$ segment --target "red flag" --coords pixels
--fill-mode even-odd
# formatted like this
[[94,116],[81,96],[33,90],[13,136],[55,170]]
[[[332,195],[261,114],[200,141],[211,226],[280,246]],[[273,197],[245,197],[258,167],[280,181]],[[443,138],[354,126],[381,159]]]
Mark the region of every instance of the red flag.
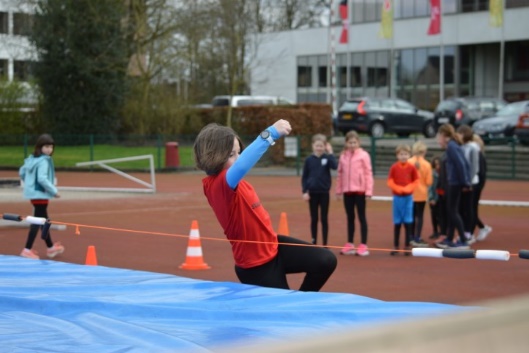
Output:
[[347,0],[341,2],[339,7],[340,17],[342,20],[342,29],[339,41],[339,43],[344,44],[348,43],[348,11]]
[[428,30],[428,35],[436,35],[441,33],[441,15],[440,0],[430,0],[431,14],[430,20],[430,24]]

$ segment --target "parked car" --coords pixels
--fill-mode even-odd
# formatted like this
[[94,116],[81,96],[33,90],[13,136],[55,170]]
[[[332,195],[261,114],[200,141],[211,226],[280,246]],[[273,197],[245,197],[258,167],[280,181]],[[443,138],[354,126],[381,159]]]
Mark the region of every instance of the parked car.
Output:
[[529,100],[516,102],[507,105],[499,111],[498,111],[494,117],[483,119],[477,122],[473,126],[473,131],[481,137],[486,143],[495,138],[513,137],[515,133],[515,129],[519,121],[521,115],[529,113]]
[[496,98],[478,97],[464,97],[460,98],[449,98],[444,100],[439,103],[434,112],[434,121],[436,132],[440,126],[447,123],[452,125],[456,128],[461,125],[467,125],[471,126],[477,121],[492,116],[507,104],[507,102],[501,99]]
[[290,105],[294,103],[283,97],[271,96],[260,96],[238,95],[231,96],[227,95],[223,95],[221,96],[215,96],[212,101],[212,106],[216,107],[225,106],[229,106],[231,101],[231,107],[236,107],[256,105]]
[[433,113],[428,111],[420,110],[410,103],[401,99],[383,98],[373,98],[364,97],[346,100],[339,109],[336,121],[336,129],[345,134],[350,130],[354,130],[358,132],[364,132],[374,137],[382,137],[386,133],[395,133],[399,136],[406,137],[413,133],[421,133],[428,137],[433,137],[435,134],[433,123]]
[[514,134],[516,135],[520,143],[524,145],[529,145],[529,113],[524,113],[519,116],[518,122],[516,126]]

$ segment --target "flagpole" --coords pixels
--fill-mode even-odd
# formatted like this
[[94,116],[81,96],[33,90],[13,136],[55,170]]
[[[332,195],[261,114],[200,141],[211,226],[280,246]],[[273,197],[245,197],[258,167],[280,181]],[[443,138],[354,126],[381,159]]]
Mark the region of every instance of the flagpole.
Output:
[[352,76],[351,67],[351,57],[352,55],[350,46],[351,38],[351,34],[350,32],[352,20],[352,11],[351,0],[347,0],[348,20],[348,28],[347,53],[347,67],[346,72],[347,76],[346,80],[347,94],[347,99],[351,98],[352,89],[351,74]]
[[335,50],[335,33],[333,24],[334,12],[334,1],[330,0],[329,25],[329,38],[330,36],[329,42],[330,56],[329,71],[330,75],[329,76],[329,85],[328,96],[333,113],[333,115],[337,108],[336,106],[336,102],[334,86],[335,72],[335,59],[336,55]]
[[444,91],[445,91],[444,87],[445,75],[444,73],[445,69],[444,65],[445,63],[444,46],[443,35],[444,31],[443,29],[444,25],[443,18],[444,7],[442,5],[442,1],[439,2],[440,10],[440,37],[439,35],[440,41],[440,72],[439,97],[439,101],[443,101],[444,99]]
[[504,64],[505,41],[504,38],[504,27],[505,19],[504,21],[505,11],[505,0],[501,0],[501,5],[502,9],[501,10],[502,18],[501,31],[500,52],[499,75],[498,98],[502,99],[503,97],[504,72],[503,68]]

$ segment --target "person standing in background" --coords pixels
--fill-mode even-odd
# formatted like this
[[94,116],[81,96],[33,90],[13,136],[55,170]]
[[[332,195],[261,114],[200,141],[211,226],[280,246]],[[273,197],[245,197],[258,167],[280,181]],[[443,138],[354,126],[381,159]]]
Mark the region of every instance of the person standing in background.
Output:
[[444,202],[443,202],[439,191],[440,181],[440,175],[441,162],[440,158],[436,156],[432,158],[431,162],[432,174],[432,183],[428,189],[428,201],[430,209],[432,229],[433,231],[432,235],[430,235],[429,239],[434,240],[438,239],[441,234],[442,225],[441,225],[444,221],[442,218],[442,209],[444,206]]
[[[344,207],[346,212],[347,220],[347,242],[341,250],[339,254],[365,256],[369,255],[367,244],[368,236],[368,227],[366,215],[366,199],[372,197],[374,180],[373,179],[371,160],[370,156],[366,151],[361,148],[358,134],[354,131],[350,131],[346,134],[344,148],[340,155],[337,172],[337,180],[335,190],[338,199],[343,198]],[[355,208],[359,219],[361,230],[361,242],[356,250],[354,245],[355,225]]]
[[[302,187],[302,198],[309,203],[309,209],[311,222],[310,227],[312,240],[312,244],[317,244],[318,223],[320,218],[322,230],[322,243],[325,247],[328,242],[328,214],[330,198],[329,194],[332,182],[331,177],[331,170],[337,170],[337,162],[331,145],[323,134],[317,134],[312,137],[312,154],[306,158],[304,163],[301,181]],[[319,210],[320,217],[317,215]]]
[[418,173],[419,181],[413,192],[413,216],[411,245],[417,247],[428,247],[428,243],[423,240],[421,235],[423,225],[425,204],[428,198],[428,189],[432,184],[432,170],[431,165],[425,158],[427,151],[427,147],[425,143],[421,141],[416,141],[412,147],[412,157],[407,161],[415,167]]
[[391,189],[393,196],[392,208],[394,229],[394,248],[389,255],[397,255],[399,250],[400,242],[400,230],[402,225],[404,225],[405,231],[405,256],[411,255],[410,251],[410,245],[412,232],[413,214],[413,193],[419,182],[419,177],[416,167],[412,165],[408,162],[411,150],[408,145],[397,145],[396,152],[397,161],[392,165],[388,174],[387,185]]
[[479,159],[479,170],[478,174],[479,180],[478,184],[473,188],[474,194],[474,200],[473,198],[475,216],[476,224],[472,230],[472,234],[474,232],[476,225],[479,230],[475,240],[480,241],[484,241],[490,233],[492,231],[492,227],[484,224],[479,216],[479,201],[480,201],[482,192],[484,188],[487,176],[487,164],[485,156],[485,148],[483,140],[481,139],[479,135],[473,134],[473,140],[478,144],[480,148]]
[[[464,225],[460,213],[460,201],[462,192],[468,192],[471,187],[470,168],[461,147],[462,142],[460,138],[456,133],[452,125],[444,124],[439,129],[437,135],[437,140],[441,148],[445,149],[445,161],[442,166],[446,172],[446,185],[445,189],[446,201],[447,223],[447,238],[435,244],[440,248],[449,248],[468,249],[469,247],[464,234]],[[459,234],[459,240],[455,239],[455,229]]]
[[476,223],[476,212],[477,204],[475,203],[476,193],[476,189],[479,183],[479,167],[480,163],[479,159],[480,149],[479,145],[473,141],[473,132],[469,125],[462,125],[458,127],[457,132],[463,143],[461,147],[464,155],[468,163],[470,168],[471,188],[468,190],[463,190],[461,197],[460,211],[464,223],[465,237],[468,244],[473,244],[476,240],[473,233]]

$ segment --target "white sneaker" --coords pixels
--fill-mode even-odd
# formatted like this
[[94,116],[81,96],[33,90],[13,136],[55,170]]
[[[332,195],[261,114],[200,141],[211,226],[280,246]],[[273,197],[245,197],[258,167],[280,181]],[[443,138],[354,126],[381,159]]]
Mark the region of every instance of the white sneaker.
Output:
[[476,238],[473,234],[465,233],[465,237],[467,244],[471,245],[475,243],[476,242]]
[[485,227],[479,230],[477,238],[478,241],[484,241],[492,230],[492,227],[485,225]]

